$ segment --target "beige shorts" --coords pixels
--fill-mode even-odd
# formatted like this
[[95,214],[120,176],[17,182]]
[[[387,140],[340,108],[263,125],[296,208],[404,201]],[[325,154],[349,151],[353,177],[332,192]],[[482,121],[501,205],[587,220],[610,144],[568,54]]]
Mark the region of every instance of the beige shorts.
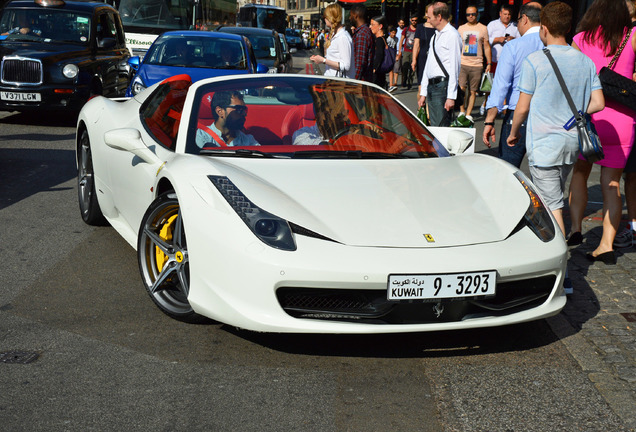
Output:
[[459,78],[459,84],[460,88],[465,89],[472,91],[478,91],[479,89],[481,78],[483,72],[483,68],[479,67],[474,67],[461,65],[460,69]]

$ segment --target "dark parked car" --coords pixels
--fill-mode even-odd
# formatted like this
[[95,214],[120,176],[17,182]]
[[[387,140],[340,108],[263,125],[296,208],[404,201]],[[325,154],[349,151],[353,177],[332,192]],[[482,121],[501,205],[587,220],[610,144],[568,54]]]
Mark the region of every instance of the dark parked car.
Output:
[[103,95],[109,97],[123,96],[130,81],[130,69],[127,63],[130,53],[126,47],[124,32],[118,11],[105,3],[53,0],[10,1],[0,12],[0,55],[2,59],[0,79],[0,111],[23,111],[43,109],[58,109],[79,110],[92,95]]
[[284,34],[278,32],[279,39],[283,48],[283,53],[285,60],[285,68],[284,73],[293,73],[293,58],[291,49],[288,44]]
[[223,26],[216,29],[217,31],[242,35],[248,38],[258,62],[265,65],[269,68],[269,73],[282,73],[287,72],[286,58],[277,32],[273,30],[251,27],[229,27]]
[[302,36],[299,30],[290,28],[285,29],[285,35],[289,46],[292,48],[300,49],[304,48]]

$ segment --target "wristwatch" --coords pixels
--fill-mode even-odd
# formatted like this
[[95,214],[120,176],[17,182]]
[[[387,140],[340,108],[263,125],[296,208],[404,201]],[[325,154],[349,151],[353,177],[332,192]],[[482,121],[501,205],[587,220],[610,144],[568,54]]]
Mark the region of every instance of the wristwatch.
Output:
[[325,58],[323,58],[323,62],[321,63],[326,64],[327,59]]
[[495,123],[493,122],[484,122],[484,126],[494,126]]

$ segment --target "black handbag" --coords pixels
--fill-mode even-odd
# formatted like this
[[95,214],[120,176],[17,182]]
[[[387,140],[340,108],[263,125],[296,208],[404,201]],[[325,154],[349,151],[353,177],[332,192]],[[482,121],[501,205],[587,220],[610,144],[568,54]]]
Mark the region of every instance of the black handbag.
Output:
[[389,72],[393,69],[395,63],[396,55],[396,49],[388,46],[385,38],[383,36],[384,44],[385,44],[384,59],[377,72],[381,74],[383,73],[385,74]]
[[544,47],[543,51],[547,57],[551,64],[568,103],[573,113],[578,134],[579,148],[582,156],[589,162],[595,162],[604,159],[604,154],[601,143],[594,125],[588,113],[584,114],[577,110],[572,98],[561,74],[555,62],[548,49]]
[[601,69],[598,75],[602,85],[604,97],[621,104],[636,112],[636,82],[629,78],[627,78],[612,70],[614,65],[620,56],[627,43],[631,38],[631,29],[621,44],[608,66]]

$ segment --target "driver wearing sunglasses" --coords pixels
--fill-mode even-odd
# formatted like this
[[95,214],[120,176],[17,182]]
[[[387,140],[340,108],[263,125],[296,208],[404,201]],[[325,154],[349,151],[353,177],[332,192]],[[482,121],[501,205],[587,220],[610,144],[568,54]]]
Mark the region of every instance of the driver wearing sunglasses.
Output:
[[241,93],[234,91],[219,91],[214,94],[210,104],[214,122],[208,126],[200,125],[196,135],[196,143],[198,147],[252,146],[256,145],[260,145],[252,135],[245,134],[243,130],[248,110]]

